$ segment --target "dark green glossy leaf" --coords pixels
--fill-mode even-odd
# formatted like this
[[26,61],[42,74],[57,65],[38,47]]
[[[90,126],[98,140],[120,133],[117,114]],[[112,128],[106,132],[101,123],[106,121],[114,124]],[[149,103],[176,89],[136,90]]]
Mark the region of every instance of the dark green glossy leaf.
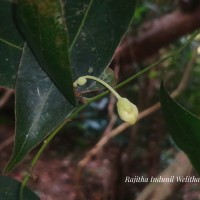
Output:
[[37,59],[40,64],[60,90],[74,106],[75,104],[75,99],[73,87],[71,69],[69,65],[68,46],[67,28],[66,28],[64,16],[64,11],[61,4],[62,1],[58,0],[18,0],[15,8],[17,21],[19,26],[29,45]]
[[170,131],[171,136],[175,142],[178,147],[186,153],[190,160],[196,170],[200,173],[200,159],[199,155],[200,147],[200,119],[195,116],[171,98],[167,93],[164,88],[163,84],[161,84],[160,93],[160,97],[162,109],[164,116]]
[[[136,0],[116,0],[92,1],[84,0],[85,1],[71,0],[56,1],[50,0],[43,1],[25,0],[18,0],[17,11],[18,21],[22,31],[26,37],[31,48],[41,64],[56,84],[65,95],[73,101],[72,97],[73,95],[70,69],[68,62],[70,59],[71,68],[73,72],[73,80],[74,80],[81,76],[90,73],[98,77],[104,70],[109,63],[113,55],[114,51],[119,43],[124,33],[127,29],[133,16]],[[65,27],[66,24],[69,37],[69,59],[68,61],[67,38],[67,33]],[[68,93],[66,95],[66,84],[68,89],[67,88]]]
[[[4,176],[0,176],[0,199],[3,200],[20,200],[19,196],[20,194],[20,189],[21,183],[9,177]],[[38,200],[40,199],[36,194],[26,187],[25,186],[23,196],[23,200]]]
[[0,3],[0,84],[1,86],[13,88],[15,84],[17,71],[19,64],[22,52],[22,48],[24,43],[14,24],[12,16],[12,5],[10,1],[6,0],[1,0]]
[[95,0],[65,0],[65,8],[66,12],[65,12],[69,38],[69,49],[71,65],[74,77],[75,80],[82,75],[90,74],[98,77],[103,72],[110,62],[115,50],[124,34],[127,30],[133,16],[136,0],[101,0],[103,1]]
[[7,173],[13,169],[34,147],[44,140],[46,136],[62,123],[64,119],[68,117],[69,113],[72,111],[73,107],[59,91],[34,59],[32,54],[26,45],[24,49],[23,57],[22,58],[16,85],[16,132],[14,152],[11,159],[6,167],[5,172]]
[[[132,18],[135,5],[133,1],[110,0],[100,2],[92,1],[89,3],[85,1],[78,4],[84,8],[84,15],[72,15],[70,20],[70,13],[77,11],[78,1],[66,1],[66,16],[67,24],[71,23],[71,27],[68,28],[70,36],[70,59],[73,72],[73,78],[75,79],[80,76],[88,73],[99,77],[104,74],[104,77],[111,74],[105,69],[109,62],[115,49]],[[32,149],[43,140],[51,132],[60,124],[65,120],[73,108],[56,88],[46,74],[40,68],[34,57],[26,47],[24,50],[19,71],[16,88],[16,135],[14,152],[12,157],[5,170],[7,172],[11,171],[25,156]],[[59,57],[53,57],[52,50],[53,44],[47,38],[51,36],[52,26],[48,27],[49,23],[48,19],[43,19],[39,14],[39,23],[37,18],[38,13],[34,15],[28,13],[36,12],[37,8],[41,11],[45,11],[43,7],[39,9],[38,6],[44,4],[37,0],[32,4],[32,0],[23,0],[19,2],[28,2],[18,8],[18,12],[22,9],[23,13],[17,14],[22,22],[22,28],[25,35],[30,35],[27,39],[33,51],[37,52],[40,63],[44,58],[45,65],[49,65],[53,70],[57,70],[62,65],[56,64],[57,68],[53,69],[53,65],[48,63],[54,58],[56,59]],[[40,35],[42,30],[43,37],[44,41],[40,41],[38,34]],[[38,27],[42,26],[41,19],[44,24],[40,32]],[[54,79],[61,77],[56,73]],[[49,3],[51,0],[45,0],[44,3]],[[77,24],[73,28],[74,19]],[[71,85],[70,80],[65,79]],[[69,9],[69,3],[72,4]],[[55,51],[61,51],[59,48]],[[50,70],[45,67],[46,71]],[[36,6],[36,2],[40,3]],[[24,9],[27,5],[28,9]],[[45,33],[50,30],[50,33]],[[25,18],[27,14],[27,21]],[[43,51],[45,47],[45,54]],[[47,36],[45,39],[43,36]],[[54,62],[60,62],[58,60]],[[62,72],[58,70],[60,74]],[[45,20],[47,20],[47,25]],[[73,31],[75,31],[73,36]],[[37,48],[39,43],[39,48]],[[65,85],[66,92],[67,90]]]

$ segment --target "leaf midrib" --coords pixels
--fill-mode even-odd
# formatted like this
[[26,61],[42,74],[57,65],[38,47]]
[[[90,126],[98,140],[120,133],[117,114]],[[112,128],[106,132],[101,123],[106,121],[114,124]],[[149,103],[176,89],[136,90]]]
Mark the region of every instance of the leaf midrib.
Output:
[[69,53],[71,51],[80,33],[84,25],[86,19],[88,15],[88,11],[89,12],[92,5],[94,1],[95,0],[91,0],[86,11],[82,21],[76,34],[73,41],[72,42],[72,43],[69,48]]
[[48,92],[47,93],[47,94],[40,108],[40,112],[37,114],[36,118],[32,124],[27,134],[27,136],[23,143],[21,147],[21,150],[19,151],[18,152],[16,155],[14,160],[12,161],[15,162],[18,158],[19,156],[22,151],[24,146],[25,146],[26,142],[30,135],[30,134],[32,131],[35,125],[39,120],[44,107],[44,105],[45,105],[49,95],[50,94],[52,90],[53,84],[51,84],[51,85]]
[[0,38],[0,42],[1,42],[11,47],[15,48],[19,50],[23,50],[24,49],[19,46],[6,40],[2,38]]

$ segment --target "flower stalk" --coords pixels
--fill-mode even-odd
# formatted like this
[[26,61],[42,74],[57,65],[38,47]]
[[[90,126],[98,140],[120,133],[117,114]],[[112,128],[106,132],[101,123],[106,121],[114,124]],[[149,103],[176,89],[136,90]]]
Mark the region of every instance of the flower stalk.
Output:
[[86,84],[88,78],[89,79],[94,80],[100,83],[105,87],[110,90],[117,99],[117,109],[120,119],[132,125],[136,123],[138,115],[138,110],[135,104],[132,103],[126,98],[121,97],[111,86],[104,81],[96,77],[88,75],[85,76],[80,77],[73,83],[74,87],[78,87],[79,85],[83,86],[82,85]]

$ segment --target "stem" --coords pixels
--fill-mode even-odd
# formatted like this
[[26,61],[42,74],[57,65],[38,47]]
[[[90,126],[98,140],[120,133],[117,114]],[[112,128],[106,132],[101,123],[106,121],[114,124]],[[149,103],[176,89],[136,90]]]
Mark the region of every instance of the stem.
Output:
[[184,51],[184,48],[188,46],[195,38],[200,32],[200,30],[195,30],[197,31],[193,32],[189,39],[177,50],[176,54],[179,54],[183,49]]
[[104,81],[96,77],[87,75],[85,76],[81,76],[87,79],[91,79],[96,81],[100,83],[110,90],[115,96],[118,100],[122,97],[109,85]]
[[175,56],[175,54],[171,54],[163,58],[152,64],[140,71],[136,74],[130,77],[116,86],[117,87],[113,87],[116,89],[120,88],[133,80],[141,75],[145,73],[157,65],[163,62],[168,59],[173,58],[171,57]]
[[35,166],[43,151],[49,143],[54,137],[64,126],[64,125],[70,121],[68,117],[67,119],[63,121],[63,123],[59,126],[48,136],[46,140],[44,140],[43,145],[42,145],[37,153],[33,159],[30,165],[30,167],[29,172],[27,172],[22,182],[20,189],[20,200],[23,200],[23,194],[24,188],[27,184],[29,180],[34,167],[35,167]]

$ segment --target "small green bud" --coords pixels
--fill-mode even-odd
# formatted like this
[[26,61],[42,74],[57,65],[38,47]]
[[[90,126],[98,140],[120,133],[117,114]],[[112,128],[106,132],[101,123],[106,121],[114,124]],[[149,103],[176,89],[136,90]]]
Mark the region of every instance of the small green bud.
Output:
[[122,98],[118,99],[117,103],[117,107],[118,113],[121,119],[126,122],[132,125],[136,123],[138,115],[138,110],[136,106],[127,99],[125,98]]

